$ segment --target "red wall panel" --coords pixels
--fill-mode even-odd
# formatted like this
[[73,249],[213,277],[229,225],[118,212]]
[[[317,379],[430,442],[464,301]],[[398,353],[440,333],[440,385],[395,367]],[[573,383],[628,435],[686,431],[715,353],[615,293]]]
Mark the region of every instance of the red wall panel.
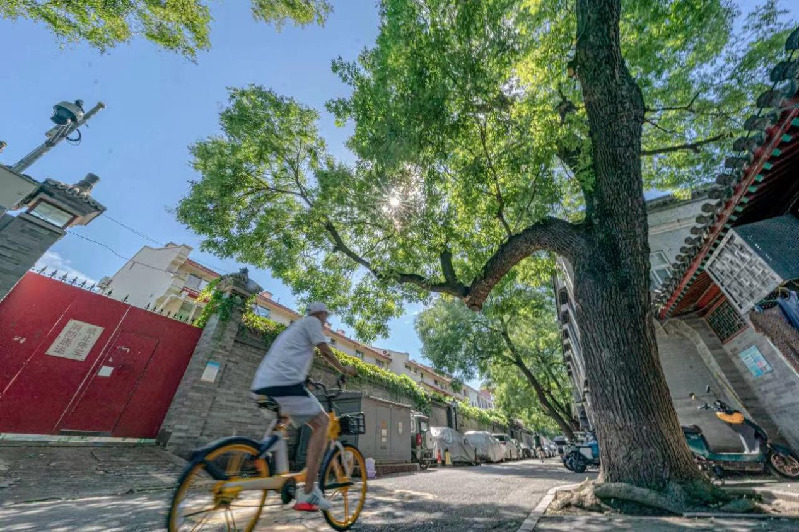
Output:
[[[163,418],[201,333],[200,329],[34,273],[28,273],[0,304],[0,432],[55,434],[64,429],[109,432],[115,436],[154,437]],[[80,361],[44,354],[69,321],[74,319],[104,328],[85,360]],[[152,337],[155,347],[148,359],[130,370],[137,373],[125,375],[121,367],[108,377],[98,377],[97,372],[102,365],[114,366],[112,344],[124,333]],[[102,408],[105,402],[115,404],[116,408]]]

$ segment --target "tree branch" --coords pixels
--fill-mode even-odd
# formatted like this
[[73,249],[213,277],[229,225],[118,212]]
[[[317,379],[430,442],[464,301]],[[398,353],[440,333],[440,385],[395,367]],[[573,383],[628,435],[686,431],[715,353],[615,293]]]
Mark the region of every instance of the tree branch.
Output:
[[695,153],[699,153],[702,146],[730,137],[731,133],[723,133],[696,142],[648,150],[641,150],[641,156],[649,156],[653,155],[687,150],[692,151]]
[[493,163],[493,161],[487,146],[486,133],[486,125],[478,118],[476,118],[480,135],[481,144],[482,146],[488,168],[494,179],[496,192],[495,196],[498,202],[498,209],[497,216],[506,232],[509,236],[513,234],[511,228],[506,219],[504,213],[504,199],[501,191],[499,178]]
[[359,255],[346,244],[334,224],[330,220],[326,220],[324,226],[334,243],[334,250],[340,252],[358,264],[365,268],[379,280],[392,280],[401,284],[411,284],[432,292],[445,293],[463,298],[468,294],[468,288],[460,282],[451,283],[446,281],[442,283],[432,281],[422,275],[409,273],[401,273],[393,271],[378,271],[370,262]]
[[467,305],[474,310],[479,310],[495,285],[517,264],[535,252],[541,250],[547,250],[552,251],[567,258],[573,257],[576,251],[584,245],[583,226],[573,224],[563,220],[551,217],[547,217],[508,238],[487,261],[478,277],[472,281],[464,298]]
[[669,106],[656,108],[652,108],[646,107],[644,111],[646,113],[656,113],[668,111],[674,111],[683,110],[687,111],[694,112],[693,106],[700,94],[698,91],[691,99],[688,104],[675,106]]
[[510,337],[506,325],[503,325],[502,336],[505,343],[512,355],[515,364],[522,373],[535,392],[539,402],[550,418],[554,420],[563,431],[566,436],[571,439],[574,437],[570,422],[570,416],[565,419],[552,405],[546,392],[536,377],[524,362],[517,348]]

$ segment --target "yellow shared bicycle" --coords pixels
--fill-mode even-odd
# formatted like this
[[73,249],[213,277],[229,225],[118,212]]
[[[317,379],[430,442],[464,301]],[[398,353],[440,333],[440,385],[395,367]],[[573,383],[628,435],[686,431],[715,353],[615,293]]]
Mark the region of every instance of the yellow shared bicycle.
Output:
[[[278,405],[268,397],[257,395],[258,406],[274,412],[278,415],[270,424],[262,441],[237,436],[221,439],[196,450],[189,465],[180,478],[174,494],[167,519],[167,528],[170,532],[211,530],[254,531],[269,491],[275,491],[285,506],[293,500],[298,483],[306,481],[307,471],[289,473],[286,431],[290,419],[280,413]],[[334,411],[334,401],[341,393],[342,378],[331,391],[322,383],[309,381],[310,385],[323,391],[330,420],[327,437],[327,448],[319,474],[318,485],[333,507],[323,513],[328,524],[337,531],[347,530],[356,522],[364,506],[367,490],[366,467],[363,455],[355,446],[339,441],[340,434],[365,434],[365,421],[363,413],[348,414],[338,417]]]

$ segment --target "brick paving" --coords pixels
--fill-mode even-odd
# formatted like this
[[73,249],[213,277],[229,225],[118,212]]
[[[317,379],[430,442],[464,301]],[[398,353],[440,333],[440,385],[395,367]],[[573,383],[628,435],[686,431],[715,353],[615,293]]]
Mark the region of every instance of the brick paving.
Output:
[[170,489],[175,485],[175,480],[186,465],[182,460],[154,445],[55,446],[51,445],[0,445],[0,504],[27,502],[54,499],[72,499]]

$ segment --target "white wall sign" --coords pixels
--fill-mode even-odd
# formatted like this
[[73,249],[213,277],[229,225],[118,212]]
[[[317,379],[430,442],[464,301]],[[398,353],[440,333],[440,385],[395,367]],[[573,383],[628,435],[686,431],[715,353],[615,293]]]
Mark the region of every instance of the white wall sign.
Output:
[[60,357],[80,361],[84,361],[104,329],[105,328],[76,320],[70,320],[46,352],[47,355]]
[[214,382],[218,373],[221,364],[215,362],[209,361],[206,366],[200,380],[204,382]]

